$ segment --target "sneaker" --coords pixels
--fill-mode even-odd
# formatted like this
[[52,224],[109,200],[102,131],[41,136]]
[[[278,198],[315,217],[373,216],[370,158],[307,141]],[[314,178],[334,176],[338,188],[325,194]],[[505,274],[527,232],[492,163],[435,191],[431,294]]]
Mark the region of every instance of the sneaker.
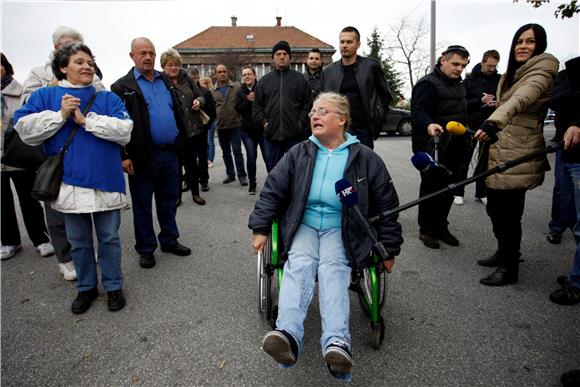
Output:
[[0,249],[0,260],[7,260],[12,258],[21,250],[22,246],[21,245],[17,245],[15,246],[2,246]]
[[81,314],[86,312],[90,307],[93,301],[97,299],[99,293],[97,288],[94,288],[87,291],[79,291],[76,299],[72,302],[71,310],[73,314]]
[[257,188],[256,184],[250,184],[249,189],[248,191],[249,195],[256,195]]
[[227,184],[232,182],[236,180],[235,177],[231,176],[227,176],[222,182],[223,184]]
[[72,281],[77,280],[77,274],[74,265],[73,261],[68,261],[70,262],[63,263],[59,263],[58,265],[60,273],[63,275],[64,279],[68,281]]
[[550,300],[555,303],[561,305],[574,305],[580,303],[580,288],[575,287],[572,283],[567,282],[562,285],[561,289],[559,289],[550,294]]
[[487,197],[483,197],[481,198],[475,198],[475,202],[480,203],[486,205],[487,205]]
[[108,298],[107,302],[109,311],[117,311],[122,309],[125,307],[126,303],[124,295],[122,289],[118,289],[118,290],[107,292]]
[[350,372],[354,362],[350,351],[346,345],[335,343],[331,343],[326,349],[324,353],[324,358],[330,371],[333,375],[336,374],[345,374]]
[[248,183],[248,178],[245,176],[243,176],[239,178],[240,185],[243,186],[248,186],[249,182]]
[[39,254],[43,257],[47,257],[51,256],[55,254],[55,250],[53,246],[50,242],[47,242],[36,246],[36,248]]
[[263,337],[261,349],[270,356],[278,363],[287,366],[291,366],[296,363],[298,355],[298,347],[294,338],[287,332],[283,330],[274,330],[269,332]]
[[455,196],[454,199],[453,203],[456,205],[464,205],[464,198],[461,196]]

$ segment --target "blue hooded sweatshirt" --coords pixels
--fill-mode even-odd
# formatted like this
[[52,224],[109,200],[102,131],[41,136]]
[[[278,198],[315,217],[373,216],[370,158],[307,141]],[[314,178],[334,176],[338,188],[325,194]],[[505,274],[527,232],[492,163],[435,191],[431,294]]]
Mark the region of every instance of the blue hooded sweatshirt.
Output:
[[330,150],[321,145],[317,138],[313,135],[308,139],[318,146],[312,180],[307,201],[306,208],[302,223],[318,230],[322,230],[341,227],[342,213],[342,206],[335,192],[335,183],[344,177],[344,173],[349,153],[349,145],[361,142],[355,137],[345,132],[345,137],[346,141],[334,150]]

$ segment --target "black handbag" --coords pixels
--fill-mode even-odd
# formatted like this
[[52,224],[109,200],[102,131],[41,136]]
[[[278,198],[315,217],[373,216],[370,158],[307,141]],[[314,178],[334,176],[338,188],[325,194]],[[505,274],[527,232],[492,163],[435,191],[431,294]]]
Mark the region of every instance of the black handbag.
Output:
[[[37,171],[33,186],[31,193],[31,196],[35,199],[43,201],[53,201],[57,199],[59,194],[63,173],[63,164],[64,156],[79,127],[78,123],[74,127],[67,140],[59,152],[53,156],[48,158],[45,162],[41,164]],[[96,93],[91,96],[88,104],[83,113],[86,116],[96,97]]]
[[4,145],[2,154],[1,163],[7,166],[15,167],[35,171],[46,159],[42,145],[34,146],[30,146],[22,142],[18,133],[14,130],[13,123],[13,119],[11,119],[4,135]]

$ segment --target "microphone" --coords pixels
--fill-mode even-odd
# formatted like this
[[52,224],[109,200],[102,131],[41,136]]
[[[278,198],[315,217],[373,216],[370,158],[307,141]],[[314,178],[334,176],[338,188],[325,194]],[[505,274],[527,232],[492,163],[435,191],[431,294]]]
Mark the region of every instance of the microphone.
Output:
[[348,180],[343,178],[339,180],[335,183],[335,191],[338,199],[345,208],[349,208],[353,210],[359,222],[364,228],[366,232],[371,238],[373,242],[373,246],[383,260],[388,260],[390,257],[383,244],[378,240],[370,223],[361,212],[358,206],[358,195],[356,190]]
[[[473,136],[477,132],[467,128],[459,122],[455,121],[449,121],[446,125],[446,130],[449,134],[454,135],[460,135],[458,136],[464,135],[467,133]],[[484,131],[491,138],[490,142],[493,143],[498,141],[497,134]]]
[[444,171],[450,177],[453,173],[440,163],[432,158],[431,154],[424,152],[417,152],[411,157],[411,161],[415,168],[421,172],[426,172],[433,169],[440,169]]

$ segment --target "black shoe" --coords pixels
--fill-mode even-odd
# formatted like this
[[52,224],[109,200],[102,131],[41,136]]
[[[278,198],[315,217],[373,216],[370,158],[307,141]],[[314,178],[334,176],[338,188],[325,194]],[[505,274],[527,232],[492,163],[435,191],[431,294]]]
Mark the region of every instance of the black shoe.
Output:
[[178,243],[174,244],[176,245],[168,246],[163,246],[161,247],[161,251],[169,253],[180,256],[187,256],[191,254],[191,249],[182,245]]
[[422,235],[421,233],[419,239],[423,242],[425,246],[434,249],[439,249],[440,245],[438,240],[434,235],[433,233],[429,232],[423,234]]
[[156,262],[153,253],[146,253],[140,255],[140,266],[143,268],[152,268],[155,266]]
[[199,205],[205,205],[206,203],[206,202],[203,198],[198,195],[193,195],[193,197],[192,197],[194,202]]
[[256,195],[257,188],[256,184],[250,184],[248,192],[249,192],[249,195]]
[[245,176],[243,176],[239,178],[240,185],[243,186],[248,186],[249,182],[248,183],[248,178]]
[[290,334],[283,330],[274,330],[267,333],[262,340],[262,350],[272,357],[276,362],[290,367],[296,363],[298,355],[298,347],[296,341]]
[[498,253],[499,252],[496,252],[490,257],[486,259],[482,259],[477,261],[477,264],[481,266],[488,267],[495,267],[499,266],[500,262],[500,257]]
[[223,184],[227,184],[232,182],[236,180],[234,176],[227,176],[222,182]]
[[349,373],[354,363],[350,350],[344,345],[332,343],[326,349],[324,353],[324,357],[328,367],[329,371],[333,374],[342,374]]
[[560,244],[562,239],[562,234],[554,232],[549,232],[546,238],[549,243],[554,244]]
[[118,290],[107,292],[108,296],[108,300],[107,302],[109,311],[117,311],[123,309],[126,304],[125,298],[122,289],[118,289]]
[[571,282],[568,281],[562,285],[561,288],[553,292],[549,297],[551,301],[557,304],[562,305],[574,305],[580,303],[580,288],[575,287]]
[[571,370],[566,372],[561,375],[560,381],[563,386],[564,387],[576,387],[580,386],[580,370]]
[[200,183],[200,188],[202,192],[208,192],[210,190],[208,184],[209,183]]
[[81,314],[86,312],[90,307],[93,301],[97,299],[99,293],[97,288],[94,288],[87,291],[82,291],[78,292],[77,298],[72,302],[71,310],[73,314]]
[[182,183],[182,187],[181,192],[186,192],[190,190],[190,185],[186,182],[185,181]]
[[557,284],[561,286],[564,286],[564,284],[568,283],[568,277],[566,276],[558,276],[557,279]]
[[488,276],[481,279],[480,283],[487,286],[502,286],[510,284],[514,284],[518,282],[518,269],[510,269],[503,267],[498,267],[493,273]]
[[441,241],[451,246],[459,246],[459,242],[457,238],[451,234],[448,230],[444,230],[444,231],[436,233],[435,236]]

